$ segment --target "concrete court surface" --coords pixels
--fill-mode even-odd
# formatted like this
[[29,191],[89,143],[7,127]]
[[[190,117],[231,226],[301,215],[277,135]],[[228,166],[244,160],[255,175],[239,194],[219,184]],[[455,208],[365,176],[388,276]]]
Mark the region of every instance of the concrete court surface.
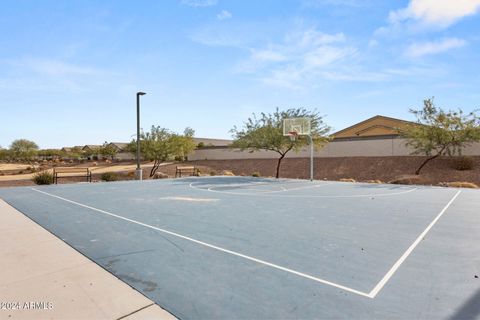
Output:
[[4,202],[0,199],[0,273],[0,319],[149,319],[163,319],[170,320],[175,318],[153,302],[112,275]]
[[479,191],[419,186],[408,186],[236,177],[212,177],[155,181],[65,185],[41,187],[1,189],[0,197],[82,253],[181,319],[294,319],[342,318],[371,319],[474,319],[480,317],[480,249],[480,195]]

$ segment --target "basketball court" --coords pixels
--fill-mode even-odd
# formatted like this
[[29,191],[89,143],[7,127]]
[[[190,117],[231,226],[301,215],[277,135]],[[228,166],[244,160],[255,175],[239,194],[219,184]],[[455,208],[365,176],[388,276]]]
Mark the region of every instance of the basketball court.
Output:
[[77,250],[181,319],[272,318],[380,318],[452,318],[474,318],[480,316],[480,252],[478,245],[480,241],[480,199],[478,191],[420,186],[387,185],[241,177],[191,178],[0,189],[1,198]]

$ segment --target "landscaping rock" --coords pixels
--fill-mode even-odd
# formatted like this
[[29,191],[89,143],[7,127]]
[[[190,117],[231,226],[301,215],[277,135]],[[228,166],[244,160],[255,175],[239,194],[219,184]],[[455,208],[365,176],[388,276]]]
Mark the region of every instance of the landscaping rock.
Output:
[[416,175],[405,175],[397,177],[393,180],[388,182],[388,183],[393,184],[400,184],[409,185],[418,184],[422,184],[422,179],[420,176]]
[[156,172],[153,177],[153,179],[163,179],[168,178],[168,175],[162,172]]
[[454,182],[440,182],[439,185],[442,186],[446,187],[463,188],[471,188],[475,189],[480,188],[475,184],[470,182],[456,181]]

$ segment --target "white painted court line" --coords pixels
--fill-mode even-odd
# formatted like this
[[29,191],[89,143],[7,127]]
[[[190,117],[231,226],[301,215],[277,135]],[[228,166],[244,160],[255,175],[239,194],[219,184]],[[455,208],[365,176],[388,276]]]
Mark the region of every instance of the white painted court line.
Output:
[[[240,183],[216,183],[204,184],[200,183],[192,182],[188,185],[191,187],[195,187],[197,189],[205,189],[213,188],[218,187],[216,188],[229,187],[247,187],[244,189],[249,190],[254,190],[248,187],[253,186],[253,187],[258,186],[278,186],[289,185],[293,184],[306,183],[303,181],[297,181],[293,180],[295,181],[280,181],[282,182],[275,181],[271,181],[267,182],[263,181],[256,182]],[[203,186],[203,188],[197,188],[197,186]]]
[[[280,185],[281,190],[267,190],[261,189],[247,188],[243,189],[249,191],[253,190],[257,191],[262,191],[263,193],[262,194],[282,193],[285,192],[296,190],[310,189],[322,187],[329,186],[329,184],[314,184],[316,185],[311,185],[307,186],[292,188],[286,188],[282,185]],[[223,192],[220,190],[215,190],[215,187],[211,187],[206,190],[211,191],[218,191]]]
[[270,193],[274,193],[285,192],[296,190],[310,189],[317,188],[321,187],[330,186],[330,184],[324,183],[318,183],[320,184],[309,185],[300,187],[292,188],[286,188],[282,186],[282,189],[284,190],[276,191],[270,191]]
[[[278,195],[279,192],[285,192],[283,191],[277,191],[257,193],[232,192],[228,191],[223,191],[212,189],[214,187],[206,188],[198,188],[194,183],[190,183],[189,187],[193,189],[210,192],[233,195],[252,196],[259,196],[263,197],[268,196],[272,197],[293,198],[350,198],[373,197],[378,197],[399,195],[409,193],[419,189],[417,188],[412,188],[405,191],[394,192],[388,193],[368,194],[350,195],[302,195],[304,194],[296,195],[284,194]],[[318,184],[317,186],[326,186],[331,184]],[[293,189],[287,189],[287,191],[294,190]],[[316,187],[314,186],[308,186],[311,188]],[[248,188],[244,190],[249,190]]]
[[405,252],[395,263],[392,267],[380,281],[372,290],[368,295],[371,298],[375,298],[376,296],[398,269],[401,265],[408,257],[411,253],[423,239],[429,231],[441,217],[446,211],[458,196],[462,192],[459,190],[451,199],[441,211],[435,218],[417,238],[412,244]]
[[178,201],[197,202],[215,202],[220,200],[221,199],[209,198],[194,198],[190,197],[174,196],[169,196],[165,197],[158,198],[161,200],[169,200]]
[[363,292],[338,284],[319,278],[281,266],[259,259],[217,246],[182,235],[177,233],[153,226],[131,219],[118,215],[71,200],[52,194],[33,188],[30,189],[34,191],[66,202],[98,212],[123,220],[168,234],[179,238],[193,242],[200,245],[226,253],[252,261],[266,266],[293,274],[314,281],[365,297],[372,298],[368,293]]

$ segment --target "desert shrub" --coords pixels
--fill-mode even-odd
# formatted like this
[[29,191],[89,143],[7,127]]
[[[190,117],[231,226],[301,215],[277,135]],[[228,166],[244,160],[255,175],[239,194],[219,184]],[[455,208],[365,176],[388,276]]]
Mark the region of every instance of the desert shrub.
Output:
[[342,178],[338,181],[345,182],[356,182],[356,180],[352,178]]
[[30,171],[32,173],[36,172],[37,170],[35,166],[29,166],[24,170],[26,171]]
[[222,173],[223,176],[235,176],[235,175],[232,171],[228,170],[223,170]]
[[257,171],[252,173],[252,177],[261,177],[261,176],[260,172]]
[[462,182],[456,181],[458,182],[447,182],[439,184],[447,187],[462,188],[475,188],[473,189],[479,188],[476,184],[469,182]]
[[49,185],[53,183],[54,182],[54,178],[53,174],[47,171],[43,171],[45,172],[40,172],[34,175],[32,180],[33,180],[34,183],[38,185]]
[[415,175],[403,175],[405,176],[401,176],[397,177],[391,181],[390,181],[387,183],[394,184],[402,184],[409,185],[416,184],[420,184],[422,183],[422,179],[419,176]]
[[5,175],[4,172],[0,172],[0,176],[4,176]]
[[474,167],[475,163],[473,158],[472,157],[464,156],[459,156],[461,157],[456,157],[452,159],[452,164],[454,169],[463,171],[464,170],[472,170]]
[[127,173],[127,177],[131,178],[134,177],[135,177],[135,171],[130,171]]
[[209,172],[210,176],[215,176],[217,174],[216,171],[212,170]]
[[104,181],[117,181],[118,179],[118,175],[116,173],[112,172],[106,172],[101,175],[101,180]]

